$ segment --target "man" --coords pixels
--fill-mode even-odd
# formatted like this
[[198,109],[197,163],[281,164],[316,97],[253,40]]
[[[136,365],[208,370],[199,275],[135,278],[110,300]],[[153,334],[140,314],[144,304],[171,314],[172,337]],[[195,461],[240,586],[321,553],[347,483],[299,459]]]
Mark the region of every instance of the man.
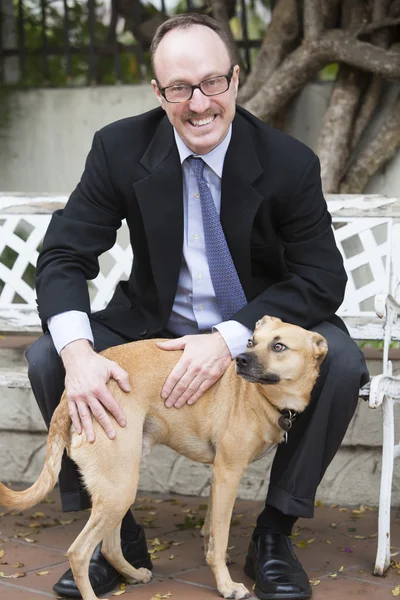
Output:
[[[151,82],[161,108],[109,125],[96,134],[83,176],[64,210],[54,213],[37,266],[38,307],[46,334],[27,352],[32,387],[47,424],[66,384],[71,419],[78,432],[84,430],[90,441],[94,439],[92,419],[97,419],[111,438],[117,436],[105,409],[113,414],[122,428],[125,424],[123,412],[106,388],[107,381],[113,377],[125,391],[135,384],[120,367],[96,353],[108,346],[151,337],[175,338],[160,344],[165,350],[184,349],[183,355],[167,379],[161,393],[167,406],[179,409],[184,403],[193,404],[224,372],[233,358],[243,351],[257,319],[267,314],[319,332],[327,338],[329,349],[308,410],[296,420],[285,444],[279,447],[274,460],[265,508],[258,518],[246,561],[246,573],[256,580],[256,590],[261,598],[308,598],[311,594],[308,577],[294,555],[289,536],[298,517],[312,517],[316,488],[337,450],[356,407],[359,388],[367,378],[363,356],[334,314],[343,299],[346,277],[331,229],[331,221],[322,195],[318,159],[308,147],[263,123],[235,104],[239,75],[228,40],[216,21],[200,15],[173,16],[157,30],[151,49],[155,79]],[[86,281],[98,275],[98,255],[112,246],[122,219],[126,217],[135,258],[129,282],[121,282],[107,308],[91,316]],[[135,566],[150,565],[143,531],[129,512],[122,523],[121,538],[123,554]],[[71,463],[66,460],[59,480],[64,510],[79,510],[90,506]],[[92,584],[97,594],[108,592],[118,582],[118,574],[107,564],[98,547],[89,566]],[[70,571],[53,588],[63,596],[77,596],[77,589]]]

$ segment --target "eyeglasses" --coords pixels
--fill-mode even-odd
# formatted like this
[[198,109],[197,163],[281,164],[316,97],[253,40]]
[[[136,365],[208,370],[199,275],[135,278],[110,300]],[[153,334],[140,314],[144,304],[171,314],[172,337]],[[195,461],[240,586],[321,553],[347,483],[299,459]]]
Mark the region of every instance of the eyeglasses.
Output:
[[231,80],[233,75],[234,65],[232,65],[227,75],[218,76],[202,81],[198,85],[182,84],[177,84],[161,88],[157,85],[161,94],[168,103],[179,103],[187,101],[191,99],[195,89],[199,89],[205,96],[215,96],[226,92],[229,88]]

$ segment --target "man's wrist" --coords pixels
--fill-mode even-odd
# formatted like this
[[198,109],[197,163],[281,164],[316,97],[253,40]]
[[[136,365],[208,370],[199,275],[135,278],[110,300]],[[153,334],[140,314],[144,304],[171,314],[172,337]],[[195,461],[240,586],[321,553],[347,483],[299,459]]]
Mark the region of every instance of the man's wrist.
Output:
[[76,358],[78,355],[81,356],[84,354],[94,352],[93,347],[90,341],[82,338],[70,342],[63,347],[60,352],[60,356],[64,364],[64,365],[72,359],[70,358]]

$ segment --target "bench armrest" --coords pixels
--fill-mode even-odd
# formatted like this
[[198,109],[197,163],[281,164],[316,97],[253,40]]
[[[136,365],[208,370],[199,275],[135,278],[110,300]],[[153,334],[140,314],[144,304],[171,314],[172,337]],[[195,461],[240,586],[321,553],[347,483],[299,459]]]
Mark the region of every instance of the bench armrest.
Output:
[[376,314],[381,318],[390,315],[392,316],[392,323],[395,323],[397,319],[400,315],[400,303],[390,294],[382,294],[376,294],[374,301],[374,306]]
[[400,400],[400,377],[389,375],[377,375],[371,379],[370,385],[369,406],[371,408],[376,408],[381,405],[384,397],[386,395]]

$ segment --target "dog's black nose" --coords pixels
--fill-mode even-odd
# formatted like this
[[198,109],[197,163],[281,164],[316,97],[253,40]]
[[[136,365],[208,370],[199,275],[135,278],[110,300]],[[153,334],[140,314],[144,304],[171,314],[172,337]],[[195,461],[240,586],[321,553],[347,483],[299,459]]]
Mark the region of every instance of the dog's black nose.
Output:
[[242,353],[236,357],[236,362],[239,367],[243,368],[247,366],[248,366],[249,362],[250,362],[250,358],[248,353]]

